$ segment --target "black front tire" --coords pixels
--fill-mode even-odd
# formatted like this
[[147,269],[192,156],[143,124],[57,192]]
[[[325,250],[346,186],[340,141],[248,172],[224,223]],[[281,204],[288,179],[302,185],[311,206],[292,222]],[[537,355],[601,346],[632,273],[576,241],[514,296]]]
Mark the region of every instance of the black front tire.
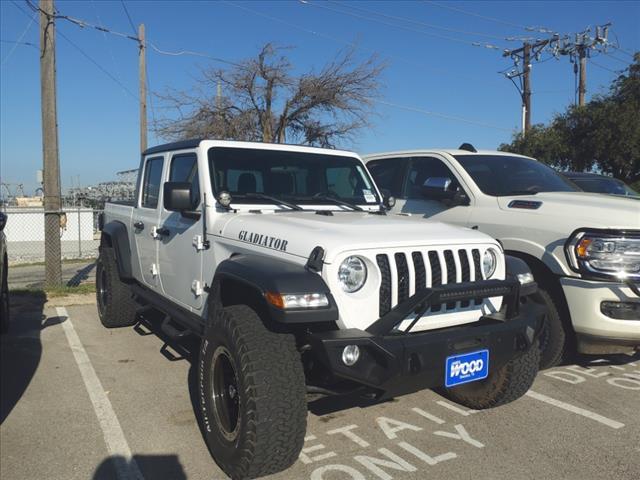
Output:
[[118,274],[115,253],[112,247],[101,247],[99,256],[96,267],[96,297],[99,317],[102,325],[108,328],[114,328],[134,325],[136,322],[138,306],[134,299],[129,285],[121,281]]
[[568,336],[561,318],[560,310],[557,301],[547,287],[544,284],[539,286],[537,294],[547,310],[539,339],[541,352],[540,369],[546,369],[551,368],[559,364],[566,355]]
[[254,478],[278,472],[290,467],[297,459],[304,442],[307,412],[305,380],[301,360],[292,335],[269,332],[254,310],[244,304],[211,309],[209,323],[201,344],[198,366],[198,383],[202,424],[206,440],[213,458],[225,473],[234,479]]
[[462,385],[445,390],[445,395],[455,402],[473,409],[488,409],[509,403],[519,398],[527,392],[533,383],[538,372],[540,361],[540,350],[536,342],[526,353],[510,361],[498,369],[490,373],[486,379]]

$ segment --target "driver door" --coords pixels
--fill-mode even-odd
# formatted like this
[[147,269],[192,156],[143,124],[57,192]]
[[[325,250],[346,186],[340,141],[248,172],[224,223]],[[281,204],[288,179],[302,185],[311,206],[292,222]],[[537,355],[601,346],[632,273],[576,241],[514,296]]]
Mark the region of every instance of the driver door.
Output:
[[471,209],[468,205],[452,205],[442,200],[429,199],[425,194],[424,185],[443,184],[448,185],[447,189],[452,192],[457,191],[467,195],[456,176],[443,160],[431,156],[411,157],[404,183],[402,198],[398,199],[394,211],[401,213],[410,213],[414,215],[422,215],[427,218],[461,226],[468,226]]

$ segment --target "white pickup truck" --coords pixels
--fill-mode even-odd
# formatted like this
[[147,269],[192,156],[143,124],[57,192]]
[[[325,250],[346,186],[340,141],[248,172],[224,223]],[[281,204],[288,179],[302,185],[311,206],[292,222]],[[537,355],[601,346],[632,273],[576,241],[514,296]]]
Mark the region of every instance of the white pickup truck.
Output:
[[530,267],[549,308],[545,330],[541,337],[542,367],[549,367],[559,362],[564,352],[576,344],[579,352],[590,354],[612,353],[631,351],[640,345],[640,203],[635,200],[582,192],[552,169],[531,158],[498,151],[476,151],[472,145],[464,144],[458,149],[397,151],[366,156],[364,159],[378,186],[398,198],[392,212],[428,218],[480,230],[500,240],[506,253],[523,259]]
[[296,460],[304,442],[306,424],[306,392],[329,395],[353,392],[380,399],[438,386],[452,399],[471,408],[488,408],[513,401],[527,391],[539,369],[538,337],[545,313],[529,268],[519,259],[505,256],[499,243],[484,233],[444,224],[386,214],[380,193],[359,157],[349,152],[295,146],[197,140],[158,146],[143,152],[135,202],[129,205],[107,203],[101,223],[102,235],[96,275],[97,304],[101,322],[107,327],[133,325],[141,309],[154,308],[166,314],[161,329],[172,338],[192,334],[202,337],[197,366],[197,394],[204,434],[216,462],[233,479],[251,478],[284,470]]

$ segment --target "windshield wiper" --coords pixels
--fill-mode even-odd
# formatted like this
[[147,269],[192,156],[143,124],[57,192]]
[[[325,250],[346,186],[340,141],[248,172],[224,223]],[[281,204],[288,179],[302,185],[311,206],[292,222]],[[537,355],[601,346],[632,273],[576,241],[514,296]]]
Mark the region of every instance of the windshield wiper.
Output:
[[334,203],[338,205],[345,206],[350,208],[354,211],[365,211],[360,207],[350,202],[328,195],[319,193],[312,196],[312,200],[320,200],[329,201]]
[[276,197],[260,193],[252,193],[250,192],[243,195],[244,197],[251,198],[267,200],[271,201],[277,204],[285,206],[293,210],[302,212],[303,208],[295,204],[286,201]]

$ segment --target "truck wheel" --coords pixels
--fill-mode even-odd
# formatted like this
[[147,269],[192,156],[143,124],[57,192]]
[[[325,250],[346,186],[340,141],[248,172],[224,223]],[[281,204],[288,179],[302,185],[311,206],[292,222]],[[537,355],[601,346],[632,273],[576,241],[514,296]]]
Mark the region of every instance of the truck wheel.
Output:
[[102,325],[108,328],[122,327],[134,325],[136,321],[136,314],[138,307],[132,296],[129,285],[121,281],[118,274],[115,255],[113,248],[107,247],[102,247],[97,261],[96,272],[96,295],[99,317]]
[[565,348],[567,340],[567,335],[561,318],[559,309],[550,292],[546,289],[544,285],[540,285],[537,293],[547,309],[547,311],[539,339],[541,352],[540,369],[547,369],[555,366],[559,364],[565,355]]
[[305,380],[300,356],[291,335],[273,333],[266,329],[256,312],[248,306],[237,305],[224,308],[211,308],[209,325],[202,340],[198,365],[198,384],[203,427],[210,452],[223,471],[233,479],[253,478],[278,472],[288,468],[297,460],[304,441],[307,414]]
[[539,369],[540,357],[540,349],[535,343],[526,353],[512,360],[497,370],[489,374],[486,379],[466,384],[446,390],[445,394],[454,401],[473,409],[488,409],[509,403],[517,399],[526,393],[533,383]]

